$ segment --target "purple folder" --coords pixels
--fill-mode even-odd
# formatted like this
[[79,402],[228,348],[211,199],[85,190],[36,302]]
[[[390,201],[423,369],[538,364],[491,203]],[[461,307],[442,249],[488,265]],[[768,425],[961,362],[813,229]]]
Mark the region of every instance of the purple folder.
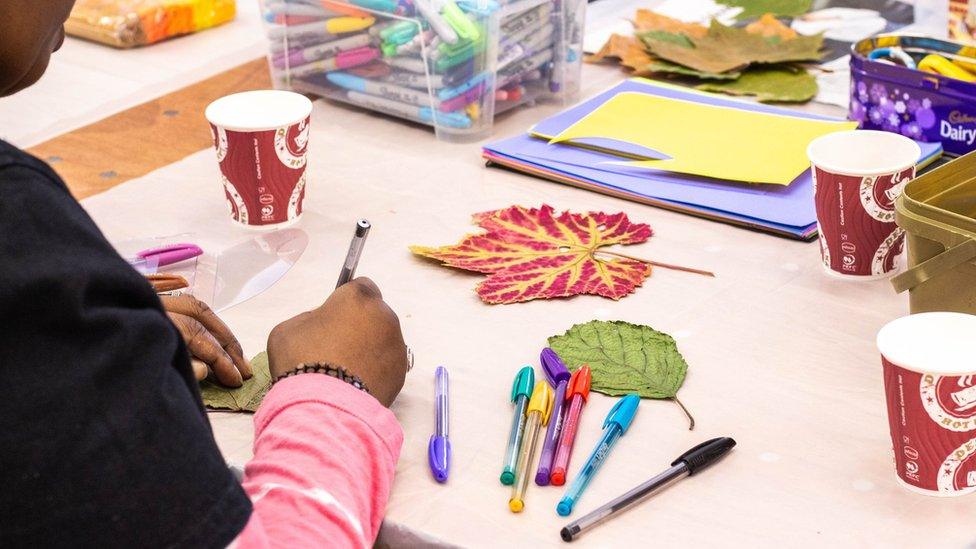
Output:
[[[612,163],[621,160],[621,152],[636,158],[660,157],[654,152],[601,140],[586,140],[584,144],[601,150],[562,144],[549,145],[546,139],[523,135],[485,145],[485,158],[515,169],[525,167],[544,172],[556,180],[647,203],[800,239],[815,238],[816,223],[812,179],[809,171],[804,171],[789,186],[741,183],[667,171],[640,169]],[[641,79],[632,79],[535,125],[532,134],[552,138],[619,92],[638,92],[740,109],[814,119],[832,119],[828,117],[798,112],[762,104],[745,102],[652,83]],[[942,153],[939,144],[920,144],[923,148],[923,160]]]

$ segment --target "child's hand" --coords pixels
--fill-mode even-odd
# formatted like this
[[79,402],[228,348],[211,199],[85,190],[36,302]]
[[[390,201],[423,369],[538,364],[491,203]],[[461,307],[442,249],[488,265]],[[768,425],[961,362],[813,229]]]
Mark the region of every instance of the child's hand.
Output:
[[189,295],[183,295],[177,297],[161,296],[161,300],[170,318],[182,335],[190,353],[195,376],[199,380],[206,378],[211,372],[220,383],[229,387],[240,387],[244,381],[252,376],[251,366],[244,356],[241,345],[230,330],[206,304]]
[[278,325],[270,334],[267,347],[272,379],[305,363],[323,362],[346,369],[348,373],[359,377],[367,386],[373,396],[386,406],[392,404],[402,387],[408,366],[407,352],[397,316],[383,300],[380,291],[372,281],[366,278],[358,278],[337,289],[321,307],[299,315]]

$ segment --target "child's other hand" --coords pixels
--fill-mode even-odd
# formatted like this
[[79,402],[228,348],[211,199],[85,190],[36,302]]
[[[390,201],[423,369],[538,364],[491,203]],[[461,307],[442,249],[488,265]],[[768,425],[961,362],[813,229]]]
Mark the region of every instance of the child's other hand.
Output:
[[160,298],[171,320],[177,327],[188,347],[195,376],[199,380],[205,379],[211,372],[218,382],[229,387],[240,387],[243,381],[253,376],[250,364],[243,355],[242,347],[231,331],[205,303],[189,295],[176,296],[161,296]]
[[350,374],[358,376],[367,386],[373,396],[386,406],[390,406],[401,390],[408,367],[407,351],[400,328],[398,317],[382,299],[381,292],[373,282],[366,278],[358,278],[336,290],[322,306],[281,323],[270,334],[267,347],[271,375],[273,379],[305,363],[324,362],[344,369]]

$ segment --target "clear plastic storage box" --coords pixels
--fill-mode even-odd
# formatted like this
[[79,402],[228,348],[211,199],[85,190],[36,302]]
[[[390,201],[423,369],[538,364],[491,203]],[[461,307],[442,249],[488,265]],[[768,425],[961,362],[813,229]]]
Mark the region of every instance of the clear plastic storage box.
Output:
[[270,46],[269,62],[276,87],[326,97],[435,127],[438,138],[451,141],[472,141],[490,134],[495,115],[524,104],[544,100],[566,103],[576,100],[579,88],[586,0],[301,0],[262,0]]

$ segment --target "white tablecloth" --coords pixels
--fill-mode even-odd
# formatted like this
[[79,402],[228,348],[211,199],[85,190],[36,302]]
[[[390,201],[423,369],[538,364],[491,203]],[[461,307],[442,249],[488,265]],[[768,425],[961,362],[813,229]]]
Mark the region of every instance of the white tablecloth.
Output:
[[[713,436],[733,435],[740,444],[726,460],[581,538],[582,547],[638,546],[878,546],[961,547],[972,541],[972,498],[945,500],[913,495],[895,484],[879,360],[873,341],[879,327],[908,310],[905,297],[895,295],[887,282],[855,283],[830,279],[822,272],[817,245],[776,238],[484,167],[477,146],[438,143],[429,131],[368,113],[316,102],[311,135],[307,216],[300,225],[311,234],[309,248],[296,266],[273,289],[223,314],[250,355],[261,351],[275,322],[319,304],[331,291],[356,218],[369,217],[374,226],[358,272],[374,278],[399,316],[418,361],[393,409],[404,426],[405,440],[387,520],[461,546],[559,545],[558,529],[568,521],[554,514],[562,489],[530,486],[523,514],[508,512],[509,489],[497,482],[512,412],[508,399],[513,375],[524,364],[535,364],[547,337],[592,319],[618,319],[647,324],[675,336],[691,368],[680,396],[699,422],[693,432],[675,403],[649,400],[642,402],[638,416],[580,502],[574,518],[654,475],[690,446]],[[515,204],[551,204],[560,209],[626,211],[634,221],[649,222],[657,233],[648,243],[626,249],[630,254],[712,270],[717,279],[658,269],[638,292],[617,302],[593,296],[501,306],[483,305],[472,291],[480,276],[447,269],[411,256],[409,244],[448,244],[474,229],[469,214]],[[207,150],[83,202],[112,240],[195,231],[204,247],[219,248],[249,237],[228,221],[212,152]],[[447,485],[434,483],[427,468],[426,444],[433,427],[433,369],[442,364],[451,370],[453,469]],[[250,456],[251,424],[248,416],[213,414],[216,436],[228,459],[241,462]],[[574,473],[600,435],[600,425],[613,400],[594,393],[585,411],[571,468]],[[521,131],[556,107],[518,111],[498,123],[499,136]],[[587,96],[620,77],[614,68],[586,67]]]

